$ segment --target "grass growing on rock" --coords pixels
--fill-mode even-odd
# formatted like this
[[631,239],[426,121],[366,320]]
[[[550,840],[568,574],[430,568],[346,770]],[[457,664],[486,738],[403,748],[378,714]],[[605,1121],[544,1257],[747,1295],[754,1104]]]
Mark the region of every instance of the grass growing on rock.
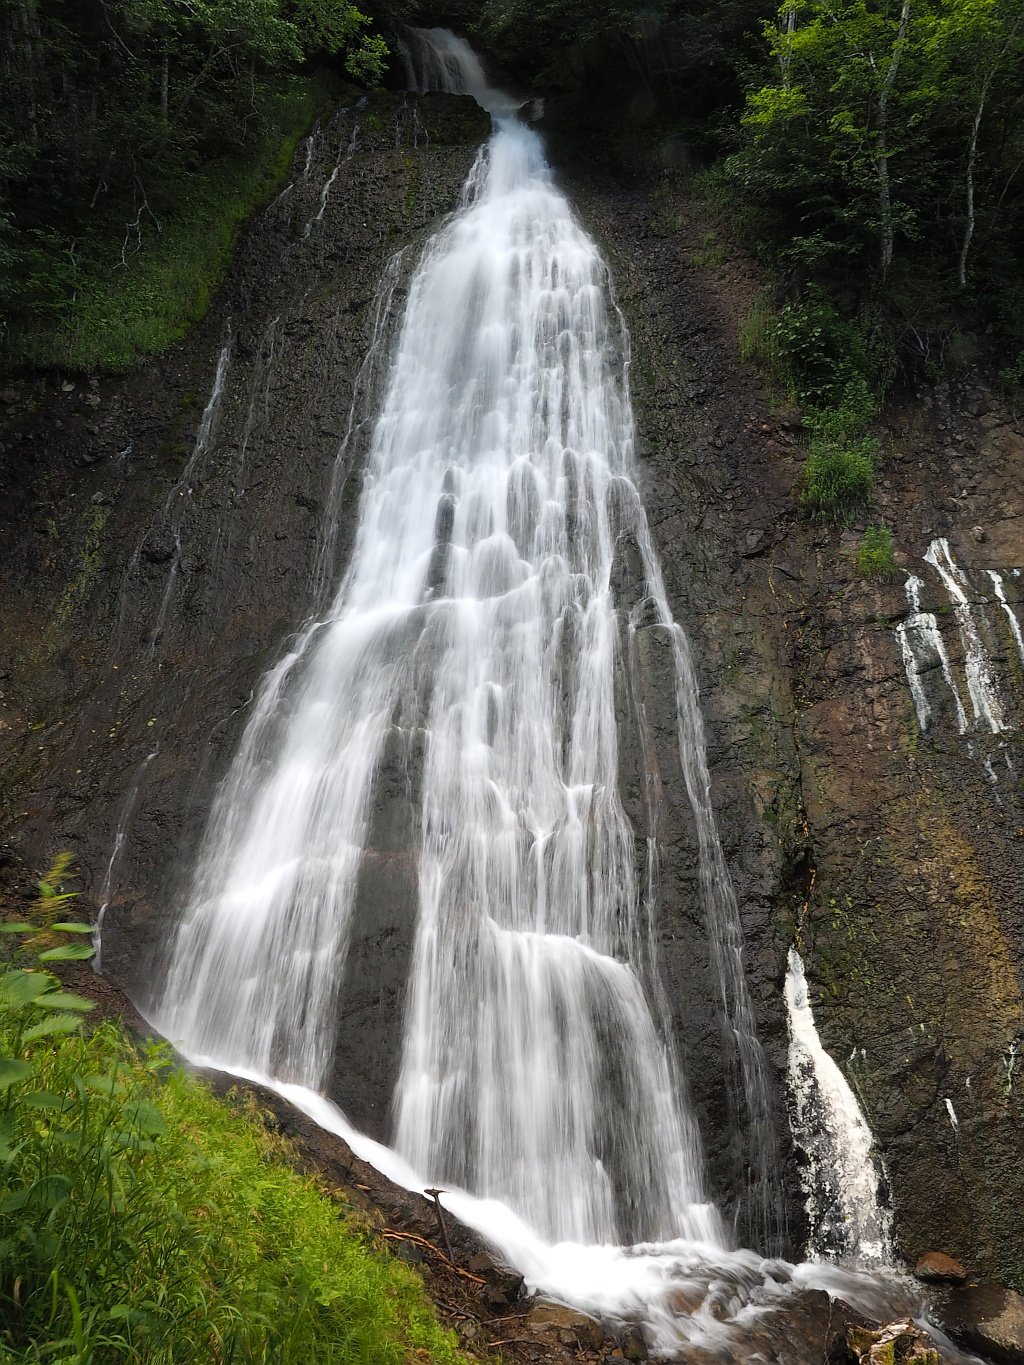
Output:
[[857,552],[857,568],[863,577],[886,578],[894,576],[897,571],[892,532],[885,526],[874,526],[866,528]]
[[414,1271],[369,1246],[368,1234],[350,1211],[317,1182],[293,1169],[290,1144],[267,1129],[252,1097],[217,1100],[207,1087],[175,1066],[166,1045],[136,1046],[110,1021],[87,1034],[80,1024],[90,1003],[63,990],[47,969],[51,960],[88,957],[87,926],[53,924],[43,931],[13,930],[28,938],[34,957],[0,971],[0,1359],[14,1363],[75,1361],[77,1365],[211,1365],[400,1365],[412,1361],[465,1365],[453,1336],[441,1328]]
[[258,130],[242,154],[221,156],[182,178],[175,188],[173,204],[165,213],[140,215],[138,227],[127,225],[122,233],[98,232],[94,241],[83,243],[75,265],[73,293],[49,316],[37,315],[28,326],[11,329],[4,358],[9,367],[55,368],[62,371],[122,373],[143,359],[160,353],[204,316],[230,265],[239,231],[250,215],[269,199],[286,175],[299,140],[329,96],[326,84],[315,78],[281,80],[276,93],[262,110]]

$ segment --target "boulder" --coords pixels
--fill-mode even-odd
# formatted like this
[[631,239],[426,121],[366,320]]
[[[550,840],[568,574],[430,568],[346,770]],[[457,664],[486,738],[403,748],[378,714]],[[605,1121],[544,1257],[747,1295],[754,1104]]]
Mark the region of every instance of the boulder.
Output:
[[1024,1297],[1012,1290],[992,1285],[971,1285],[951,1291],[941,1310],[943,1324],[956,1341],[980,1353],[997,1365],[1024,1365]]
[[939,1353],[924,1334],[910,1321],[899,1321],[876,1329],[854,1326],[847,1327],[846,1344],[850,1357],[861,1365],[939,1365],[940,1359]]
[[968,1277],[968,1272],[958,1261],[943,1252],[931,1251],[921,1256],[914,1267],[914,1277],[925,1282],[938,1282],[963,1283]]
[[599,1350],[605,1338],[604,1329],[599,1321],[584,1313],[564,1305],[542,1301],[532,1305],[527,1316],[528,1326],[555,1335],[561,1344],[587,1351]]
[[620,1344],[624,1358],[629,1361],[638,1362],[644,1362],[648,1360],[648,1350],[642,1330],[634,1325],[624,1329],[620,1336]]

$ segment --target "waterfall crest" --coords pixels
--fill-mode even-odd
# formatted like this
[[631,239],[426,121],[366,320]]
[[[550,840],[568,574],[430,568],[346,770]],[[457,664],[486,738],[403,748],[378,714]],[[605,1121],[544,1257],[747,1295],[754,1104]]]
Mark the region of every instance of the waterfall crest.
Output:
[[[743,971],[740,921],[715,825],[695,677],[685,636],[672,619],[633,474],[634,430],[624,363],[626,344],[601,256],[553,184],[539,137],[509,113],[515,102],[487,88],[475,57],[449,34],[441,45],[425,34],[422,85],[470,91],[495,114],[495,130],[468,179],[460,209],[428,244],[414,276],[365,475],[355,547],[332,605],[266,678],[237,756],[216,802],[155,1018],[186,1053],[314,1089],[327,1083],[358,872],[384,753],[401,752],[419,813],[416,927],[395,1106],[395,1149],[424,1176],[504,1203],[545,1238],[595,1244],[668,1240],[724,1247],[728,1237],[705,1189],[700,1139],[670,1036],[655,960],[656,846],[637,837],[620,799],[619,712],[631,706],[637,734],[646,726],[637,689],[622,682],[636,666],[637,635],[653,631],[668,649],[674,671],[681,765],[698,839],[699,881],[728,1032],[753,1185],[751,1223],[770,1240],[778,1206],[767,1078]],[[627,544],[640,568],[626,571]]]

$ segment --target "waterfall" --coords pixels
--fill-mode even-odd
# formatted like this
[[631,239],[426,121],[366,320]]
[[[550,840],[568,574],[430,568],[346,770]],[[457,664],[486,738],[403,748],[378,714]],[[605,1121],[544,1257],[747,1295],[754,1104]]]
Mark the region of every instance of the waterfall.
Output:
[[[234,761],[217,795],[152,1014],[160,1029],[195,1060],[267,1082],[409,1189],[442,1186],[447,1206],[504,1250],[532,1286],[592,1310],[642,1321],[655,1349],[724,1342],[735,1324],[807,1286],[825,1287],[867,1308],[877,1303],[878,1279],[832,1266],[793,1267],[734,1246],[706,1188],[701,1141],[660,980],[657,954],[659,777],[646,710],[657,657],[675,707],[679,764],[690,813],[708,955],[717,982],[735,1130],[729,1135],[749,1170],[748,1225],[765,1247],[778,1235],[780,1201],[767,1073],[746,981],[739,911],[716,827],[696,677],[686,635],[672,617],[635,478],[627,332],[612,299],[607,267],[554,184],[539,137],[515,117],[516,101],[488,87],[475,56],[448,33],[412,37],[406,59],[417,87],[469,91],[494,114],[494,132],[472,167],[459,208],[427,244],[412,277],[366,461],[354,544],[331,603],[310,620],[262,683]],[[323,1093],[331,1074],[360,864],[371,840],[375,800],[397,765],[414,821],[415,905],[389,1148],[360,1135]],[[825,1096],[836,1093],[804,998],[790,1001]],[[648,827],[635,830],[621,799],[627,729]],[[396,257],[377,297],[374,342],[384,348],[400,262]],[[330,577],[337,533],[328,512],[317,584]],[[822,1114],[848,1138],[847,1110],[826,1105]],[[871,1253],[867,1224],[848,1253]],[[362,422],[354,403],[342,449]]]
[[193,493],[193,483],[213,440],[231,358],[233,335],[229,319],[227,337],[219,354],[212,390],[203,411],[192,451],[178,480],[169,493],[162,511],[162,522],[173,536],[174,548],[158,613],[149,638],[148,654],[151,658],[155,653],[165,627],[182,559],[185,515],[191,504]]
[[872,1134],[851,1087],[836,1063],[822,1046],[814,1020],[802,959],[794,947],[789,952],[786,992],[790,1028],[789,1077],[796,1140],[807,1160],[802,1177],[811,1229],[810,1252],[814,1259],[852,1260],[863,1264],[884,1264],[892,1261],[891,1217],[880,1196],[880,1178],[874,1162]]
[[924,581],[914,575],[908,575],[905,588],[910,610],[906,618],[896,626],[896,635],[900,645],[905,672],[915,705],[920,731],[926,732],[932,717],[932,711],[921,680],[921,673],[932,666],[935,658],[939,661],[944,680],[954,700],[959,731],[962,736],[967,728],[967,716],[951,667],[949,657],[934,614],[922,612],[920,594]]
[[975,718],[983,721],[994,735],[1007,728],[991,671],[990,660],[976,623],[972,605],[967,596],[968,582],[965,574],[953,559],[948,542],[944,537],[932,541],[924,557],[936,570],[949,593],[958,624],[964,649],[965,667],[969,694]]
[[[608,310],[606,266],[553,185],[538,135],[503,113],[466,186],[461,209],[428,245],[411,283],[406,313],[367,467],[355,548],[331,609],[268,677],[214,813],[169,968],[160,1013],[165,1030],[187,1049],[315,1088],[327,1082],[357,874],[385,746],[421,746],[418,915],[395,1108],[395,1147],[429,1177],[505,1201],[547,1237],[591,1242],[725,1237],[704,1189],[700,1138],[685,1101],[656,977],[651,892],[620,797],[616,683],[642,629],[662,637],[675,664],[682,766],[696,821],[705,909],[744,1092],[758,1199],[772,1196],[767,1084],[742,968],[738,914],[714,825],[695,682],[684,636],[672,621],[632,472],[633,429],[617,314]],[[626,611],[613,588],[623,537],[639,547],[643,574]],[[474,57],[467,56],[461,86],[483,90]]]
[[996,597],[1002,608],[1007,618],[1013,638],[1022,662],[1024,664],[1024,634],[1016,614],[1006,597],[1003,576],[995,570],[988,570],[989,576],[993,584]]

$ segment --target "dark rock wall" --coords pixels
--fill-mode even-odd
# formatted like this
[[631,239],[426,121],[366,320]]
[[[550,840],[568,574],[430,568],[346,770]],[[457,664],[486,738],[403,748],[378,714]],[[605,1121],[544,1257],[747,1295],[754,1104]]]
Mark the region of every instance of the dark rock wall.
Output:
[[[606,251],[632,335],[643,494],[677,615],[691,634],[701,679],[715,804],[744,919],[748,975],[781,1094],[787,1042],[783,992],[786,950],[795,938],[807,962],[819,1031],[859,1095],[885,1157],[901,1251],[911,1262],[932,1246],[951,1250],[980,1272],[1019,1286],[1024,1278],[1020,1138],[1024,1104],[1014,1056],[1021,1039],[1024,926],[1024,667],[986,571],[1002,572],[1007,599],[1024,620],[1023,581],[1011,569],[1024,566],[1024,427],[971,371],[892,407],[879,429],[883,454],[875,509],[843,533],[802,517],[794,494],[802,459],[798,418],[738,357],[738,332],[759,288],[757,273],[668,175],[656,187],[582,170],[568,142],[565,171],[583,217]],[[1009,726],[998,736],[974,722],[963,737],[937,668],[922,677],[935,715],[926,735],[920,732],[894,628],[907,615],[906,571],[923,578],[922,607],[935,612],[969,716],[962,641],[948,593],[923,555],[943,535],[963,569]],[[695,1090],[714,1111],[714,1050],[687,1018],[687,979],[670,975],[669,985]],[[867,523],[893,529],[900,571],[893,581],[868,581],[856,571],[856,548]],[[687,873],[670,834],[664,852],[663,942],[670,950]],[[729,1171],[721,1107],[709,1158],[716,1174]]]
[[[726,249],[709,265],[706,222],[669,176],[655,186],[581,171],[569,154],[563,172],[584,219],[605,247],[633,341],[632,383],[639,416],[642,490],[674,610],[690,634],[701,682],[716,810],[745,925],[747,974],[771,1072],[792,1239],[803,1235],[795,1165],[784,1138],[785,953],[795,936],[806,958],[822,1037],[850,1074],[884,1150],[905,1254],[939,1247],[1012,1284],[1024,1279],[1019,1143],[1023,1073],[1007,1070],[1021,1027],[1024,829],[1020,784],[1024,680],[1003,613],[989,602],[985,627],[1013,728],[995,739],[958,735],[947,706],[927,737],[920,736],[893,629],[907,609],[901,583],[866,583],[855,571],[856,528],[842,535],[801,518],[792,492],[801,462],[797,421],[737,359],[736,332],[758,286],[754,270]],[[98,910],[119,825],[126,839],[113,869],[103,968],[144,1001],[212,800],[250,709],[254,686],[304,619],[326,560],[336,574],[350,536],[375,376],[363,368],[384,269],[398,247],[393,317],[419,246],[456,199],[487,122],[467,100],[377,96],[341,113],[298,150],[291,188],[249,229],[229,284],[208,319],[171,353],[122,382],[27,380],[4,393],[0,561],[0,813],[15,867],[39,867],[57,848],[71,848],[91,907]],[[932,392],[890,415],[878,507],[871,519],[892,526],[901,558],[926,580],[925,606],[949,602],[921,557],[933,535],[945,535],[972,575],[1024,565],[1024,442],[1020,428],[969,372],[956,393]],[[711,1183],[742,1219],[749,1157],[695,883],[694,832],[679,773],[667,664],[654,632],[640,632],[638,670],[659,773],[660,953],[667,1008],[707,1145]],[[387,760],[360,889],[334,1090],[360,1125],[384,1135],[398,1051],[413,882],[411,756],[397,750]],[[187,471],[220,354],[230,334],[230,366],[209,444]],[[650,816],[635,764],[637,736],[624,735],[623,795],[641,835]],[[938,618],[955,666],[963,655],[949,610]],[[1005,578],[1009,600],[1020,599],[1020,579]],[[982,764],[1003,761],[994,785]]]

